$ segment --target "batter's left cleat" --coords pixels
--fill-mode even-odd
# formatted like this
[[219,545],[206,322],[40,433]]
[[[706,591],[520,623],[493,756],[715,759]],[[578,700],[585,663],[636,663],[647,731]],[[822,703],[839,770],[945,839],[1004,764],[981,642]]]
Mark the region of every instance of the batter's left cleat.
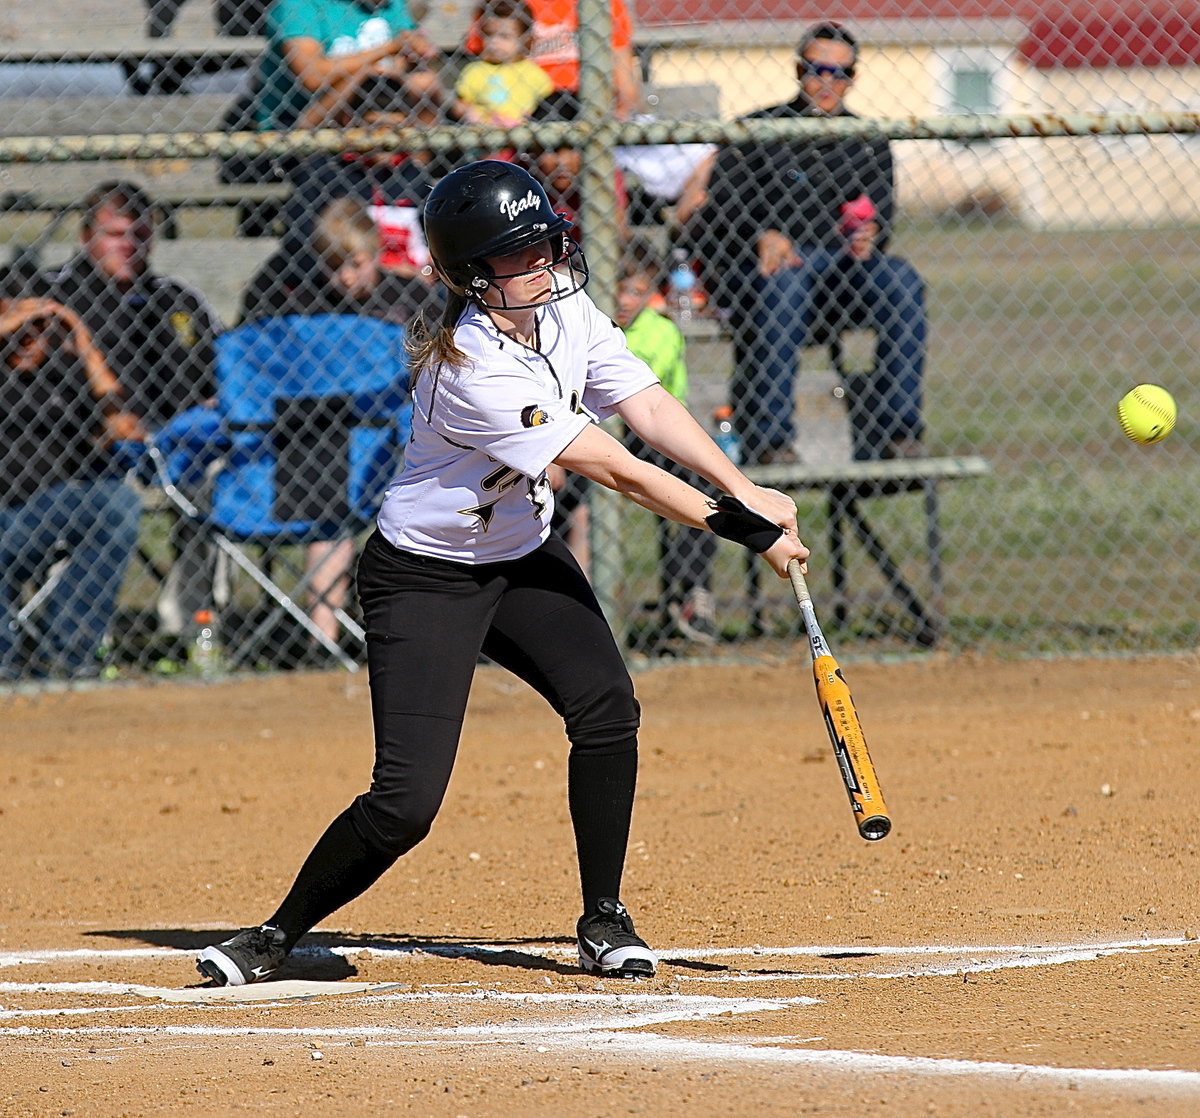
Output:
[[280,967],[287,956],[286,933],[280,928],[270,925],[264,925],[241,932],[225,942],[205,948],[197,958],[197,969],[202,976],[221,986],[239,986],[265,980]]
[[577,923],[578,952],[581,965],[586,972],[604,977],[647,978],[654,976],[658,962],[657,956],[635,932],[631,918],[622,903],[614,898],[600,898],[594,911],[583,915]]

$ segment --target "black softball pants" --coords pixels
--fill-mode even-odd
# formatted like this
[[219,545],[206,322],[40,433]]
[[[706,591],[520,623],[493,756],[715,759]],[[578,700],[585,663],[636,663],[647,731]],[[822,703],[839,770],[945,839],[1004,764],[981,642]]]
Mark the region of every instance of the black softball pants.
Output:
[[368,541],[358,567],[358,590],[366,622],[375,755],[371,785],[326,831],[305,863],[289,895],[270,921],[288,932],[289,945],[320,920],[365,890],[402,855],[427,836],[441,804],[452,772],[473,675],[481,652],[534,687],[562,717],[571,748],[568,760],[568,799],[576,843],[585,912],[602,896],[619,896],[636,780],[639,709],[627,669],[590,586],[565,544],[554,536],[530,554],[515,561],[470,566],[397,550],[377,532]]

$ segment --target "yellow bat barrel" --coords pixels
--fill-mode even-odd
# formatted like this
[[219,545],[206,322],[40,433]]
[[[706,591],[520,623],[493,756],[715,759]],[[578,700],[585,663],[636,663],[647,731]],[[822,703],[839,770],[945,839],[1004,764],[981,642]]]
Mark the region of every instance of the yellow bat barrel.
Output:
[[819,701],[834,750],[857,822],[859,833],[863,838],[874,841],[887,837],[892,825],[869,754],[864,734],[850,692],[837,661],[830,655],[819,655],[813,659],[813,671]]

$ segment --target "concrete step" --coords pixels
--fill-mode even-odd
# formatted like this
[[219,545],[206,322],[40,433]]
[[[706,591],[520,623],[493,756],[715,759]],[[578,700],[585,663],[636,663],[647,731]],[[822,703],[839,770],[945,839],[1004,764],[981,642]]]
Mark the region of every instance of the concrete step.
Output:
[[[136,48],[145,44],[145,7],[141,0],[88,0],[84,6],[77,0],[39,0],[24,3],[15,1],[0,5],[0,41],[21,48],[76,48],[90,44],[108,47]],[[448,46],[462,41],[475,4],[472,0],[410,0],[409,9],[437,44]],[[212,3],[193,0],[182,5],[174,26],[172,39],[191,42],[211,39],[215,34]]]
[[92,97],[34,97],[5,99],[0,117],[0,137],[29,136],[139,134],[162,132],[205,131],[218,129],[234,98],[227,94],[194,94],[185,96],[120,96],[108,100]]

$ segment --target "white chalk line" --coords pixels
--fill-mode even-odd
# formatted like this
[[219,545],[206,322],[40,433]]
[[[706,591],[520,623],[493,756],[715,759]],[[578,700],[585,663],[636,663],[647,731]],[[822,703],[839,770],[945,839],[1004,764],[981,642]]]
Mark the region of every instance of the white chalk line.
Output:
[[[753,958],[826,957],[835,962],[858,961],[869,958],[950,957],[952,961],[939,965],[905,966],[890,970],[796,971],[758,971],[734,970],[718,974],[675,973],[673,977],[682,983],[731,985],[773,982],[837,982],[922,977],[940,977],[1093,961],[1113,954],[1145,952],[1161,946],[1177,946],[1192,942],[1182,936],[1081,945],[996,945],[980,947],[941,945],[863,947],[821,946],[698,948],[672,949],[660,952],[664,961]],[[264,992],[280,983],[238,988],[179,990],[125,983],[94,981],[86,982],[0,982],[0,993],[25,992],[134,995],[178,1001],[205,1002],[227,998],[236,1000],[357,994],[377,984],[345,982],[313,982],[290,991]],[[292,953],[297,957],[354,956],[360,954],[404,956],[406,960],[489,959],[518,950],[511,945],[419,945],[301,946]],[[0,953],[0,967],[34,966],[66,961],[117,961],[147,958],[193,958],[195,951],[169,948],[117,948],[113,949],[56,949]],[[523,946],[521,952],[535,957],[574,956],[574,952],[548,945],[537,953]]]
[[[814,1042],[822,1038],[777,1038],[749,1043],[681,1038],[643,1031],[630,1036],[625,1030],[712,1015],[672,1016],[622,1013],[620,1019],[607,1025],[598,1019],[525,1026],[463,1026],[415,1029],[398,1026],[357,1026],[334,1028],[185,1026],[39,1029],[24,1027],[0,1029],[0,1036],[32,1038],[52,1035],[77,1039],[90,1035],[104,1038],[153,1037],[260,1039],[353,1043],[357,1041],[397,1047],[445,1047],[489,1045],[523,1047],[533,1044],[540,1053],[564,1047],[575,1059],[583,1048],[597,1055],[700,1061],[711,1067],[716,1063],[770,1064],[847,1073],[896,1074],[985,1079],[1037,1084],[1200,1092],[1200,1073],[1175,1069],[1065,1067],[945,1058],[897,1056],[839,1050],[814,1050],[779,1046]],[[804,998],[754,1002],[748,999],[739,1008],[742,1013],[778,1010]],[[729,999],[717,999],[722,1014],[729,1012]]]
[[[942,977],[1092,961],[1112,955],[1138,953],[1154,949],[1140,943],[1137,948],[1122,946],[1095,948],[1028,950],[1019,955],[1008,955],[995,958],[964,958],[948,964],[884,971],[809,972],[799,971],[732,972],[713,975],[674,974],[680,982],[727,985],[790,982],[842,982],[866,979],[877,980],[922,977]],[[275,982],[247,987],[201,988],[178,989],[108,981],[93,980],[77,982],[0,982],[0,993],[35,992],[49,994],[133,995],[179,1003],[200,1003],[278,999],[357,994],[396,983],[378,984],[346,982]],[[333,948],[333,954],[355,954],[357,949]],[[312,954],[323,954],[326,949],[312,949]],[[681,953],[670,953],[673,958],[687,958]],[[5,1018],[7,1011],[0,1010],[0,1019]]]
[[[466,1010],[477,1007],[490,1014],[500,1007],[518,1005],[535,1010],[534,1019],[506,1021],[501,1027],[492,1024],[410,1028],[361,1026],[344,1028],[262,1027],[262,1035],[298,1036],[447,1038],[517,1036],[527,1034],[539,1037],[545,1032],[584,1033],[635,1028],[818,1004],[818,999],[809,997],[773,998],[735,998],[686,994],[528,993],[480,990],[456,993],[415,991],[371,994],[357,1001],[356,1006],[392,1007],[424,1002],[438,1004],[461,1003]],[[108,1026],[55,1029],[24,1026],[0,1028],[0,1036],[119,1034],[151,1034],[226,1036],[254,1035],[261,1030],[238,1026]],[[80,1016],[92,1013],[159,1014],[176,1006],[158,1002],[150,1005],[77,1007],[67,1013]],[[0,1011],[0,1019],[10,1020],[38,1016],[60,1016],[64,1011],[39,1009]],[[227,1000],[223,1003],[205,1003],[202,1009],[240,1008]],[[286,1008],[291,1002],[258,1003],[263,1008]],[[550,1011],[539,1019],[536,1010]]]
[[[189,1025],[41,1028],[26,1026],[0,1028],[0,1036],[22,1037],[47,1035],[260,1037],[406,1040],[413,1042],[487,1040],[499,1042],[528,1037],[541,1042],[548,1036],[574,1036],[622,1031],[730,1015],[760,1013],[816,1004],[817,1000],[809,997],[777,998],[733,998],[684,994],[514,993],[490,991],[428,993],[378,994],[363,1000],[367,1004],[386,1007],[423,1002],[436,1005],[459,1004],[465,1013],[475,1007],[490,1014],[514,1004],[535,1010],[531,1018],[446,1026],[249,1026]],[[154,1011],[171,1007],[156,1005],[139,1008]]]
[[89,961],[118,958],[127,959],[152,958],[165,958],[182,954],[178,948],[132,948],[88,949],[54,949],[5,951],[0,953],[0,967],[25,966],[74,960]]
[[[673,948],[659,950],[660,957],[697,961],[715,958],[825,957],[834,961],[897,956],[942,956],[991,958],[1009,955],[1038,955],[1057,952],[1103,952],[1128,951],[1165,946],[1177,946],[1198,942],[1186,937],[1163,937],[1076,944],[1058,943],[1007,945],[824,945]],[[548,944],[534,950],[527,944],[489,944],[452,945],[417,942],[403,945],[371,944],[333,947],[302,945],[293,951],[293,957],[338,955],[353,956],[360,953],[405,955],[419,960],[424,955],[435,959],[486,958],[517,953],[550,958],[575,958],[576,948]],[[194,957],[197,949],[159,948],[127,948],[41,949],[0,951],[0,968],[64,962],[152,958]]]
[[962,954],[1001,955],[1047,951],[1087,949],[1106,950],[1162,946],[1176,946],[1191,943],[1200,945],[1200,941],[1180,936],[1088,943],[1057,943],[1002,945],[854,945],[806,945],[782,947],[765,946],[698,948],[669,952],[689,958],[702,959],[707,957],[759,955],[774,956],[826,956],[832,958],[858,958],[877,955],[896,956]]
[[941,966],[927,966],[886,971],[820,972],[790,972],[769,971],[750,973],[744,971],[731,974],[683,976],[689,981],[700,983],[742,983],[796,981],[835,981],[949,976],[1092,961],[1112,955],[1151,952],[1153,947],[1140,945],[1136,948],[1128,947],[1057,949],[1044,952],[1028,951],[1016,957],[972,958]]
[[[805,996],[760,999],[666,992],[651,993],[625,992],[514,992],[486,989],[462,991],[396,990],[394,984],[370,986],[359,984],[363,996],[355,1000],[356,1006],[390,1005],[402,1003],[460,1001],[480,1004],[503,1003],[538,1006],[596,1006],[616,1008],[627,1014],[637,1007],[655,1006],[665,1003],[722,1012],[748,1005],[747,1012],[780,1004],[818,1004],[820,999]],[[240,1008],[248,1001],[256,1001],[266,1008],[283,1008],[314,999],[312,995],[332,993],[342,983],[270,982],[252,987],[179,990],[111,983],[67,983],[19,988],[9,991],[103,993],[154,999],[154,1004],[134,1004],[121,1006],[15,1009],[0,1009],[0,1019],[100,1012],[116,1013],[166,1009],[182,1004],[213,1008]],[[310,988],[301,993],[292,993],[295,986]]]
[[[395,984],[290,981],[233,990],[181,990],[108,982],[0,983],[3,992],[129,995],[155,999],[154,1004],[3,1011],[0,1016],[8,1020],[65,1014],[78,1017],[98,1013],[161,1013],[187,1001],[207,1010],[238,1007],[253,999],[263,1006],[295,1007],[295,1000],[334,993],[359,994],[358,1004],[402,1006],[443,1002],[515,1004],[552,1011],[543,1019],[451,1026],[251,1027],[212,1025],[135,1025],[53,1028],[20,1025],[0,1028],[0,1037],[150,1037],[318,1039],[336,1043],[366,1042],[403,1047],[476,1044],[563,1047],[634,1057],[806,1066],[836,1071],[978,1077],[1029,1082],[1200,1091],[1200,1073],[1173,1069],[1079,1068],[806,1049],[791,1046],[814,1043],[821,1038],[773,1038],[739,1042],[673,1037],[651,1032],[627,1032],[677,1022],[814,1005],[818,999],[802,997],[762,999],[670,993],[591,993],[395,990]],[[877,957],[946,957],[969,961],[905,970],[905,975],[948,975],[964,971],[1062,964],[1192,942],[1183,936],[1076,945],[1029,945],[815,946],[675,949],[662,952],[665,957],[691,959],[820,956],[856,960]],[[0,967],[80,960],[190,957],[194,952],[168,948],[33,950],[0,954]],[[363,952],[437,958],[482,957],[526,949],[515,945],[303,947],[299,953],[352,955]],[[897,976],[891,973],[870,976],[859,973],[804,975],[810,980]],[[752,975],[756,981],[800,977],[789,974]],[[548,947],[545,955],[567,955],[569,951]]]

